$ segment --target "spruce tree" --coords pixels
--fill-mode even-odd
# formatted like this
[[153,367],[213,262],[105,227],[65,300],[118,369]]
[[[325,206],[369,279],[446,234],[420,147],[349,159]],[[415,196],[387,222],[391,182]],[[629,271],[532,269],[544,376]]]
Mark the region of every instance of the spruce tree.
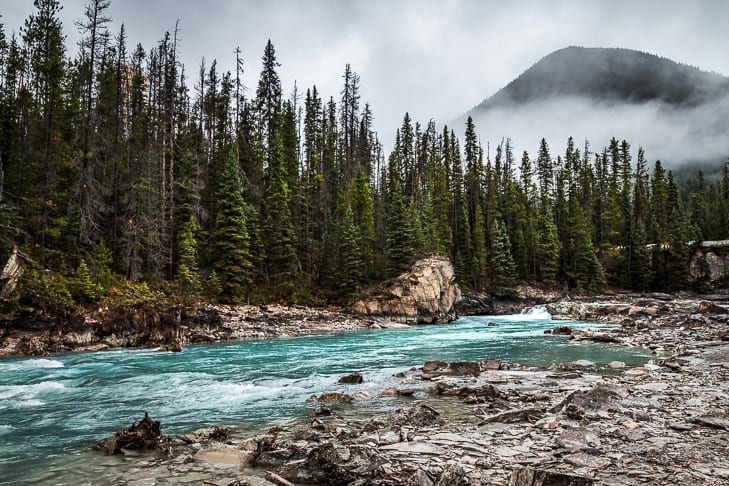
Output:
[[496,295],[509,295],[514,293],[514,287],[516,280],[516,267],[511,252],[511,245],[505,227],[500,219],[496,219],[492,225],[491,238],[491,252],[489,264],[491,287],[492,293]]
[[265,207],[265,217],[264,230],[266,260],[265,258],[268,282],[275,294],[279,297],[283,297],[294,290],[298,279],[297,261],[295,249],[295,232],[290,210],[290,202],[291,196],[288,186],[286,168],[283,163],[283,149],[281,137],[277,132],[273,139],[268,170],[268,177],[264,199]]
[[576,241],[575,258],[577,271],[575,277],[577,291],[592,294],[598,293],[605,282],[604,272],[595,252],[589,232],[584,227],[579,229],[576,235]]
[[348,295],[353,293],[358,289],[362,282],[364,269],[361,255],[360,240],[360,234],[355,222],[351,206],[347,204],[342,218],[339,242],[338,246],[340,258],[339,261],[339,290]]
[[553,218],[551,209],[548,205],[541,208],[538,216],[535,257],[538,280],[546,284],[551,285],[556,284],[557,274],[559,267],[559,243],[556,226]]
[[211,239],[211,249],[212,267],[220,284],[220,299],[225,302],[238,303],[249,293],[251,281],[251,266],[250,243],[246,218],[246,204],[243,198],[240,180],[235,159],[232,153],[230,153],[216,192],[217,207],[215,224]]
[[183,300],[184,301],[196,293],[199,287],[198,267],[197,258],[197,241],[196,234],[199,230],[198,226],[195,219],[191,214],[187,221],[183,226],[177,238],[177,250],[178,262],[176,279],[179,285]]

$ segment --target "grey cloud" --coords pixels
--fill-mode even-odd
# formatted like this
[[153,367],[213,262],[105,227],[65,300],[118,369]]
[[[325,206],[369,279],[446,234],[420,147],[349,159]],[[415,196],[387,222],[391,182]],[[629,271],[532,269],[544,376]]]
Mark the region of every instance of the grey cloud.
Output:
[[[247,1],[227,0],[112,0],[110,13],[114,20],[113,32],[124,22],[132,45],[140,42],[149,50],[180,18],[182,31],[181,55],[189,72],[196,72],[201,59],[218,59],[221,69],[234,69],[234,48],[240,45],[245,60],[247,85],[254,89],[260,69],[260,59],[266,40],[270,37],[277,49],[285,92],[290,94],[295,79],[302,90],[316,83],[323,95],[338,97],[345,62],[361,75],[363,100],[370,101],[376,117],[376,127],[385,141],[391,140],[405,110],[415,119],[449,121],[494,93],[547,53],[569,45],[625,47],[643,50],[729,75],[728,39],[725,33],[725,19],[729,17],[729,3],[722,0],[646,0],[642,1],[518,0],[507,2],[492,0],[373,0],[369,1],[339,0],[301,1],[295,0]],[[6,30],[19,27],[33,8],[30,0],[8,2],[2,8]],[[72,22],[81,16],[84,0],[63,1],[63,20],[71,45],[78,37]]]

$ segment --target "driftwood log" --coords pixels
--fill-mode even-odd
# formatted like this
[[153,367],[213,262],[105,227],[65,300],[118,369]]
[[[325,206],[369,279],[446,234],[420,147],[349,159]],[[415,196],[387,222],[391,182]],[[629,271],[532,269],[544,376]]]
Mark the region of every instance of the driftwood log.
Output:
[[138,422],[134,423],[128,428],[122,431],[118,432],[113,436],[103,440],[95,445],[95,449],[104,451],[108,454],[118,454],[122,453],[126,450],[134,450],[143,451],[152,450],[157,448],[161,439],[160,422],[152,420],[146,411],[144,418]]

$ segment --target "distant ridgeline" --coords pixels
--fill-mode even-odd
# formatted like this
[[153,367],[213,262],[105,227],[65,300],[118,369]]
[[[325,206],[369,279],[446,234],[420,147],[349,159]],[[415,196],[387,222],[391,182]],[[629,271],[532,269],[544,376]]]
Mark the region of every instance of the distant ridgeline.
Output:
[[504,104],[523,103],[559,96],[584,96],[598,100],[636,103],[658,101],[673,105],[696,105],[706,103],[729,94],[729,78],[720,74],[705,72],[695,67],[685,65],[651,54],[630,49],[614,48],[585,48],[572,46],[554,52],[543,58],[505,87],[477,106],[474,110],[484,110]]
[[[519,154],[524,149],[531,150],[535,141],[545,137],[552,142],[565,140],[572,135],[579,144],[586,139],[603,144],[612,137],[640,143],[653,160],[660,159],[673,169],[683,166],[702,169],[711,179],[719,174],[719,161],[726,159],[729,149],[729,78],[720,74],[707,72],[650,54],[629,49],[568,47],[547,55],[493,95],[489,97],[457,121],[460,125],[471,115],[479,128],[478,134],[482,140],[498,141],[503,137],[512,137]],[[677,180],[686,178],[675,173]]]
[[[239,72],[219,72],[215,62],[204,64],[193,81],[179,63],[176,37],[167,33],[151,49],[131,48],[123,31],[109,35],[105,1],[94,3],[84,20],[80,55],[69,59],[56,0],[41,0],[19,36],[0,36],[0,159],[5,191],[0,194],[0,243],[9,250],[15,242],[29,259],[17,288],[5,303],[6,311],[68,312],[80,305],[191,302],[202,299],[230,302],[277,300],[308,303],[351,299],[359,290],[396,277],[421,255],[448,255],[462,286],[499,295],[511,294],[518,281],[533,281],[592,293],[608,283],[631,289],[674,289],[689,285],[690,242],[729,237],[729,167],[720,160],[714,161],[720,176],[710,181],[697,173],[679,187],[674,175],[658,162],[649,165],[643,150],[618,139],[597,141],[608,145],[596,152],[569,142],[556,152],[537,138],[534,152],[515,156],[509,139],[485,155],[472,120],[458,130],[413,122],[406,113],[398,129],[393,150],[386,155],[372,126],[373,109],[360,98],[360,78],[347,64],[339,98],[329,98],[310,86],[301,99],[284,97],[273,43],[266,43],[257,88],[244,91]],[[692,104],[700,99],[684,93],[680,83],[665,99]],[[523,97],[534,94],[516,80],[508,91]],[[624,247],[623,257],[604,263],[608,248]],[[685,74],[686,86],[696,82],[691,68],[675,65]],[[631,96],[642,99],[653,92],[634,88]]]

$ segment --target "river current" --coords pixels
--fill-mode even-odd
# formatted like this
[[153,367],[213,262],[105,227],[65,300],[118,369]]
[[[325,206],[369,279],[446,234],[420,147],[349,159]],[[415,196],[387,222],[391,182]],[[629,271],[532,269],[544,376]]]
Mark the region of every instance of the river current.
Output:
[[[150,349],[130,349],[85,353],[60,354],[44,358],[0,359],[0,484],[22,484],[31,479],[36,484],[56,484],[54,469],[62,470],[69,459],[86,454],[92,444],[142,418],[145,411],[162,423],[163,434],[174,434],[214,425],[233,426],[237,431],[258,430],[273,423],[307,416],[306,397],[323,392],[365,390],[375,397],[382,389],[401,383],[393,375],[429,360],[457,361],[493,358],[538,366],[587,358],[600,366],[617,359],[631,365],[643,364],[649,357],[644,350],[598,345],[576,345],[563,337],[543,334],[557,325],[541,306],[518,315],[462,318],[450,325],[420,326],[407,329],[362,331],[290,338],[230,342],[186,347],[181,353],[160,353]],[[357,371],[363,374],[366,382],[354,388],[336,383],[341,376]],[[380,409],[396,406],[385,399],[372,399],[371,408]],[[558,323],[575,327],[597,327],[591,323],[572,321]]]

